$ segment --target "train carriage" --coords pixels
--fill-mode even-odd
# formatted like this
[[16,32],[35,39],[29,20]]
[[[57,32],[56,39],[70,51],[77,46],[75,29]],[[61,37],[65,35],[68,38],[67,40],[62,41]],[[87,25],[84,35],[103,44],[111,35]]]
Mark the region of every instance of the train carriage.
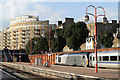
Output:
[[88,59],[89,53],[85,52],[81,52],[83,53],[68,53],[60,55],[58,55],[57,54],[55,63],[57,64],[68,65],[81,66],[87,67],[88,65]]
[[[107,51],[97,52],[98,68],[99,67],[103,67],[116,68],[120,68],[120,50],[114,50],[112,51]],[[89,66],[95,67],[95,53],[91,53],[89,56]]]

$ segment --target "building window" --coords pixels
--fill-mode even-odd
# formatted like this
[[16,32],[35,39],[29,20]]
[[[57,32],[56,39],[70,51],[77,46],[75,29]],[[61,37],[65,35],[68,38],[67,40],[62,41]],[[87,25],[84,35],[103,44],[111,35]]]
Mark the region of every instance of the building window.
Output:
[[37,25],[37,23],[34,24]]
[[43,29],[43,25],[42,24],[41,29]]
[[104,26],[106,27],[107,30],[108,28],[108,26]]
[[52,26],[52,29],[54,29],[54,26]]
[[31,24],[34,25],[34,23]]
[[117,43],[117,47],[119,47],[119,43]]

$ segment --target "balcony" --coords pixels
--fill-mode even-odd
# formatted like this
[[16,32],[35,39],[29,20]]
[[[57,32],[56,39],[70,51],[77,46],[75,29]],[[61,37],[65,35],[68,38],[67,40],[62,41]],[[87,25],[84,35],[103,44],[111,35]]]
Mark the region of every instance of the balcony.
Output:
[[25,35],[27,33],[25,32],[21,32],[22,35]]
[[16,32],[16,30],[13,30],[13,32]]
[[10,37],[10,34],[7,34],[8,37]]
[[7,42],[7,44],[10,44],[10,42]]
[[32,32],[30,31],[29,31],[25,34],[30,34]]
[[40,32],[36,32],[35,30],[35,34],[40,34]]
[[26,36],[21,36],[21,38],[26,38]]
[[13,36],[16,36],[16,33],[13,33]]
[[7,38],[7,40],[10,40],[10,38]]
[[19,38],[19,36],[16,36],[16,38]]
[[12,40],[12,42],[16,42],[16,40]]
[[25,42],[25,39],[22,39],[21,42]]
[[36,31],[37,31],[41,30],[38,28],[33,29]]
[[22,31],[26,31],[26,29],[24,28],[22,29],[20,30]]
[[26,47],[22,46],[20,47],[23,49]]

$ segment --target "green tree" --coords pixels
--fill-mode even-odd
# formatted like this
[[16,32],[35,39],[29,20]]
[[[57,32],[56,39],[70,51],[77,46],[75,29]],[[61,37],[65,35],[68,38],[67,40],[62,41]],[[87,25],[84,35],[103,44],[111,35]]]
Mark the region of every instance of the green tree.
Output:
[[[45,51],[43,52],[48,51],[48,44],[47,39],[40,36],[41,37],[36,38],[32,38],[32,54],[37,54],[37,51]],[[30,52],[30,40],[29,40],[25,47],[26,52],[29,54]],[[36,42],[36,43],[35,44],[35,42]]]
[[99,41],[100,45],[102,45],[106,48],[112,47],[113,43],[113,38],[114,40],[113,33],[109,31],[105,31],[104,34],[100,35],[100,40]]
[[41,35],[40,37],[35,40],[37,41],[35,46],[35,50],[44,51],[42,52],[48,51],[48,43],[47,38],[43,38]]
[[29,54],[30,52],[30,39],[25,46],[26,53]]
[[84,43],[85,43],[86,39],[88,36],[88,32],[89,32],[87,28],[85,23],[83,22],[78,22],[73,25],[69,25],[67,26],[62,30],[63,36],[66,40],[66,44],[67,44],[69,48],[73,48],[75,50],[79,49],[80,45]]
[[[59,29],[56,30],[57,37],[56,39],[55,36],[54,38],[55,30],[51,30],[50,35],[50,41],[51,51],[54,52],[58,52],[62,51],[62,50],[66,44],[66,42],[65,38],[62,37],[61,30]],[[48,45],[49,43],[49,31],[48,33],[47,31],[45,35],[48,41]]]

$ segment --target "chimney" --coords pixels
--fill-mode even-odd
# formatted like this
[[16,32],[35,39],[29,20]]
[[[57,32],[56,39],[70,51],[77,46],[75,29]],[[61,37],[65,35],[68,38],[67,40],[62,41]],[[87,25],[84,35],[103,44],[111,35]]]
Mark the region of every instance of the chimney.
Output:
[[74,22],[74,18],[65,18],[65,22]]
[[59,27],[62,23],[62,21],[58,21],[58,25]]

